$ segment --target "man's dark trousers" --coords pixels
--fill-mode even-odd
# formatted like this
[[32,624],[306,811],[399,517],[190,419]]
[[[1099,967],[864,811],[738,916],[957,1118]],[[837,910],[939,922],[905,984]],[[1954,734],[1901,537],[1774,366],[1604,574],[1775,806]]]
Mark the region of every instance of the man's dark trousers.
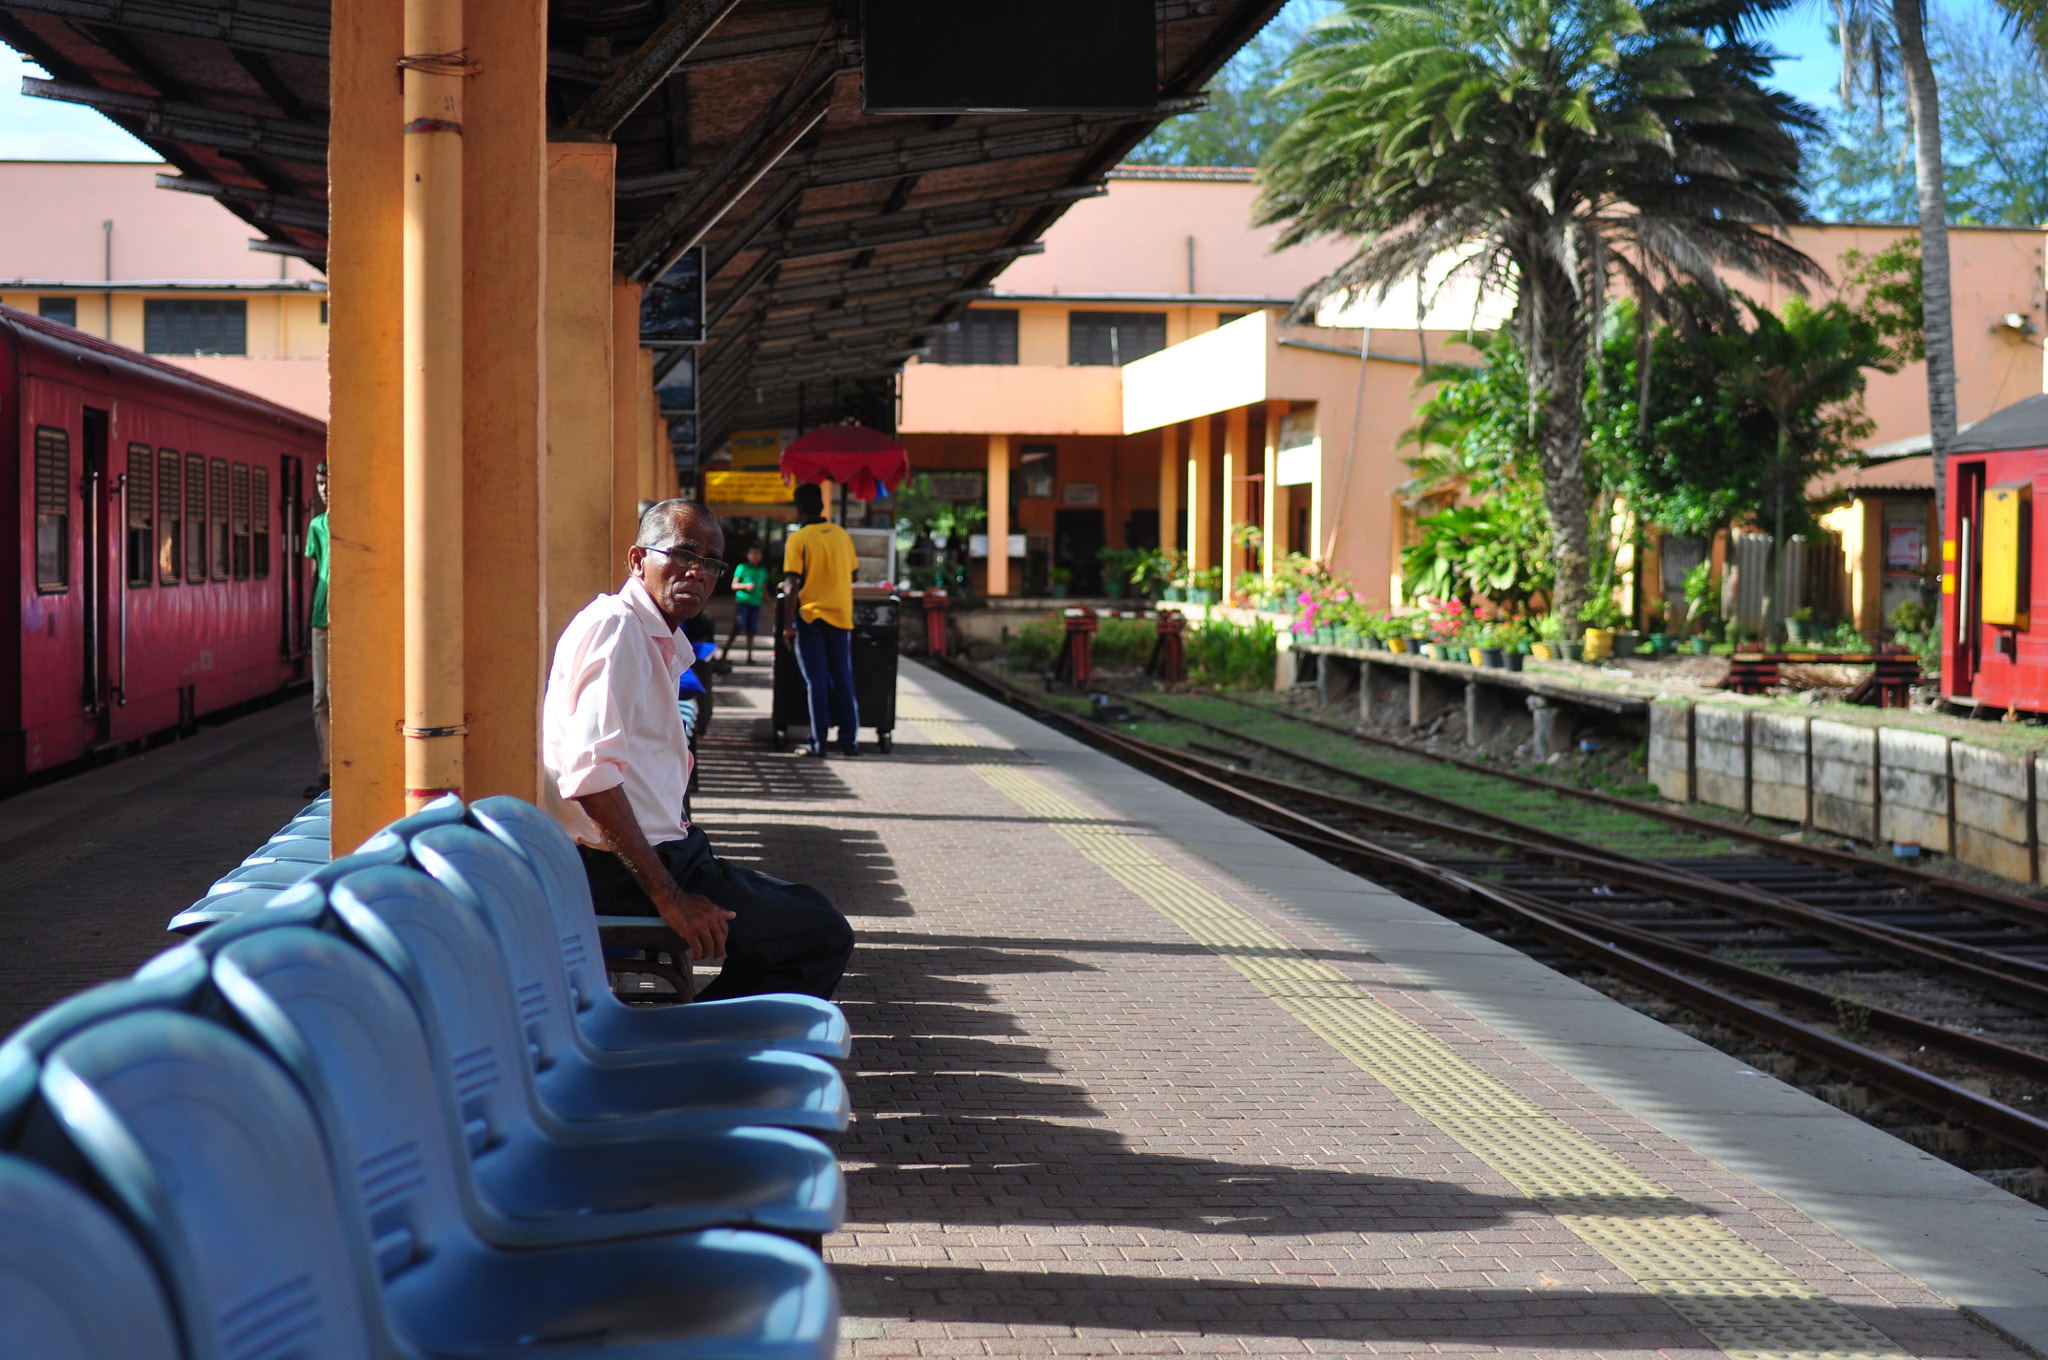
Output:
[[[853,931],[844,918],[816,888],[790,883],[716,859],[702,830],[692,827],[685,838],[653,847],[679,886],[736,914],[727,924],[727,954],[722,972],[696,999],[706,1001],[779,992],[795,992],[830,999],[855,945]],[[657,916],[656,908],[621,861],[611,853],[580,847],[597,914]]]
[[852,752],[857,748],[858,714],[851,663],[851,631],[818,621],[799,620],[797,627],[796,654],[808,693],[811,735],[809,744],[812,750],[821,750],[827,745],[829,725],[836,724],[839,729],[841,750]]

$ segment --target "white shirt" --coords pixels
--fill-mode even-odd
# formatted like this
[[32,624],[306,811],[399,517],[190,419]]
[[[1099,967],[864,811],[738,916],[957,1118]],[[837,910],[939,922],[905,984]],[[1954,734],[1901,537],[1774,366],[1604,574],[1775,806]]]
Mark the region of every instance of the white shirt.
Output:
[[542,758],[560,800],[551,800],[550,812],[579,843],[602,848],[602,834],[574,798],[622,786],[639,826],[651,845],[678,840],[688,832],[682,813],[691,765],[687,736],[677,704],[679,682],[694,654],[669,626],[638,578],[629,578],[616,595],[600,595],[569,623],[556,645],[542,710]]

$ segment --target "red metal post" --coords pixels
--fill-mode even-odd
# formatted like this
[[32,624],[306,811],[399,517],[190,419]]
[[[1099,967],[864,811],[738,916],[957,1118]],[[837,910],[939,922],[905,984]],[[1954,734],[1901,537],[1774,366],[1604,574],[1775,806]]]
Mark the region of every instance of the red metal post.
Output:
[[948,655],[948,595],[944,589],[926,589],[921,596],[925,613],[927,654],[942,659]]
[[1065,610],[1066,652],[1066,663],[1063,669],[1076,690],[1086,692],[1090,687],[1092,679],[1092,639],[1098,628],[1098,620],[1095,612],[1084,607]]
[[1186,616],[1177,611],[1163,609],[1158,613],[1156,626],[1157,634],[1156,654],[1158,674],[1165,684],[1179,684],[1185,681],[1184,633],[1186,626]]

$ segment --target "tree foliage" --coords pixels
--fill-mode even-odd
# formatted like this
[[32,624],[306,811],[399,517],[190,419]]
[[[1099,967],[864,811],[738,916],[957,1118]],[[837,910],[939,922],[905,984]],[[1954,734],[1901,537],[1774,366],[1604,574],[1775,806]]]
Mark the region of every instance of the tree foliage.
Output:
[[1787,0],[1346,0],[1297,52],[1281,90],[1310,92],[1309,109],[1275,141],[1265,160],[1258,220],[1282,225],[1281,246],[1331,234],[1365,243],[1347,264],[1305,292],[1298,313],[1344,289],[1384,290],[1447,255],[1467,256],[1469,270],[1517,298],[1510,325],[1528,375],[1530,430],[1538,454],[1561,609],[1573,618],[1588,589],[1596,506],[1585,463],[1584,383],[1613,279],[1662,310],[1689,284],[1719,298],[1724,266],[1798,287],[1819,271],[1809,259],[1759,227],[1799,219],[1795,131],[1815,124],[1809,109],[1761,85],[1770,59],[1750,35]]
[[1284,76],[1288,59],[1303,40],[1310,25],[1330,8],[1326,0],[1293,0],[1284,11],[1230,61],[1204,91],[1207,107],[1166,120],[1125,159],[1140,165],[1236,167],[1256,166],[1279,134],[1304,111],[1309,101],[1306,90],[1275,91]]

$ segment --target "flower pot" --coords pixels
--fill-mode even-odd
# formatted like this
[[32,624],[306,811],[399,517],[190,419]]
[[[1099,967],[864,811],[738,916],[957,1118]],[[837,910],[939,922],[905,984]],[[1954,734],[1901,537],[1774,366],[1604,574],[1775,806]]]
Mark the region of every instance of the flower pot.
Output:
[[1501,669],[1506,667],[1506,654],[1502,648],[1496,646],[1479,649],[1481,663],[1485,668]]
[[1530,644],[1531,654],[1535,659],[1550,660],[1557,656],[1556,644],[1540,641]]
[[1648,638],[1651,656],[1662,656],[1668,654],[1672,651],[1672,639],[1664,632],[1652,632]]
[[1465,649],[1470,664],[1474,666],[1481,666],[1485,664],[1484,657],[1484,649],[1480,647],[1469,647]]
[[1366,635],[1363,640],[1364,649],[1368,651],[1383,651],[1388,650],[1387,640],[1375,635]]
[[1336,640],[1338,646],[1350,649],[1357,649],[1362,647],[1363,643],[1362,637],[1357,630],[1347,627],[1340,627],[1337,631]]
[[1391,654],[1406,654],[1409,649],[1409,639],[1396,636],[1384,640],[1384,646]]
[[1191,588],[1187,593],[1188,602],[1207,606],[1215,602],[1215,591],[1203,588]]
[[1336,645],[1336,628],[1327,626],[1318,626],[1315,630],[1316,642],[1325,645]]
[[1105,582],[1105,595],[1111,599],[1122,599],[1125,594],[1126,583],[1119,580],[1110,580]]
[[1582,659],[1589,662],[1607,659],[1612,656],[1615,637],[1614,629],[1587,628],[1580,643],[1581,653],[1577,658],[1568,655],[1568,659]]
[[1697,635],[1688,640],[1691,654],[1701,656],[1710,655],[1710,649],[1713,644],[1710,638],[1705,635]]
[[1505,653],[1504,658],[1505,669],[1511,672],[1518,673],[1523,670],[1524,654],[1519,650],[1510,650]]
[[1789,643],[1802,644],[1808,641],[1808,632],[1809,624],[1805,621],[1787,618],[1784,622],[1786,638]]
[[1563,650],[1561,659],[1575,662],[1588,659],[1585,654],[1587,643],[1583,640],[1568,640],[1552,645]]
[[1611,655],[1618,658],[1636,656],[1639,646],[1639,636],[1632,631],[1616,631],[1613,636],[1611,647]]
[[1061,583],[1055,583],[1050,585],[1051,598],[1062,599],[1067,598],[1069,588],[1067,584]]
[[1183,587],[1178,586],[1167,586],[1161,590],[1161,599],[1166,602],[1182,602],[1184,597]]

